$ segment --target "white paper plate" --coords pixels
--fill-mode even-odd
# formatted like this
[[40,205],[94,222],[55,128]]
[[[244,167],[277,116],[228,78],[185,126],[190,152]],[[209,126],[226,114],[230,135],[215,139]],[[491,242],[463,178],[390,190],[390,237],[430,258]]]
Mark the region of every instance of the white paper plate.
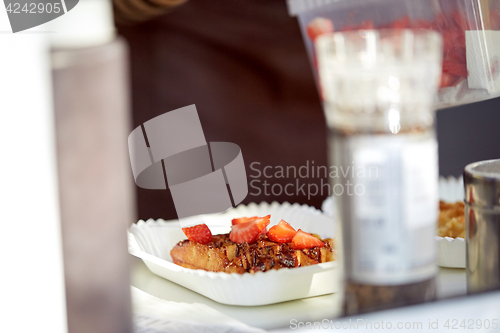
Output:
[[[442,267],[457,268],[465,268],[466,243],[464,238],[458,238],[442,237],[436,236],[437,248],[437,264]],[[441,177],[439,181],[439,192],[440,200],[452,203],[464,200],[464,195],[463,178],[448,177],[448,178]],[[329,197],[323,201],[322,209],[326,216],[334,216],[335,210],[335,197]]]
[[[253,306],[270,304],[333,293],[340,290],[342,281],[341,268],[339,262],[329,262],[310,266],[288,269],[272,270],[265,272],[238,274],[217,273],[184,268],[173,263],[170,254],[171,249],[180,241],[186,238],[177,221],[151,220],[145,221],[140,221],[129,228],[129,252],[133,255],[141,258],[152,272],[162,277],[194,291],[220,303],[232,305]],[[334,221],[311,206],[294,204],[262,203],[260,204],[241,205],[213,218],[220,222],[221,227],[211,227],[212,233],[217,234],[229,232],[232,219],[237,217],[260,216],[271,214],[271,223],[269,227],[284,219],[297,229],[301,229],[310,233],[318,233],[322,238],[335,237]]]

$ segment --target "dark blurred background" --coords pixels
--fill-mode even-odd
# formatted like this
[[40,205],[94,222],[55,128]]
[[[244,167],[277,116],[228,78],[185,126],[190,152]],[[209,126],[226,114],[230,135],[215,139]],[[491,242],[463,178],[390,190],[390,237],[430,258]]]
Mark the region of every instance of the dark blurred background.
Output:
[[[172,12],[150,21],[132,26],[119,26],[119,32],[130,45],[134,128],[156,116],[187,105],[196,104],[207,141],[224,141],[236,143],[241,147],[247,170],[247,176],[257,174],[250,169],[250,163],[260,162],[260,170],[265,166],[302,166],[313,161],[315,165],[327,165],[327,154],[325,121],[311,70],[296,19],[288,15],[285,0],[191,0]],[[438,111],[438,138],[440,146],[440,173],[444,176],[459,176],[467,163],[500,157],[500,99]],[[140,219],[155,218],[177,218],[169,191],[156,191],[137,188],[138,214]],[[326,194],[309,197],[298,192],[295,196],[248,195],[244,203],[266,201],[286,201],[312,205],[319,208]],[[267,182],[285,184],[295,180],[272,178]],[[320,184],[321,178],[311,178],[306,182]]]

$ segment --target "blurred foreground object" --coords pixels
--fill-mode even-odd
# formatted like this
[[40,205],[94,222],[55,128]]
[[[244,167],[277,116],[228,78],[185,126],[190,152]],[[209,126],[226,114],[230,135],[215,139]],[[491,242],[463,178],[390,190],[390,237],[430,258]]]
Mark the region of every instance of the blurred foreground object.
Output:
[[370,311],[431,300],[435,293],[434,278],[437,272],[434,234],[438,215],[438,161],[432,104],[439,83],[442,44],[440,35],[431,31],[415,33],[410,30],[368,31],[322,34],[316,42],[325,113],[329,130],[330,164],[342,170],[332,180],[333,194],[339,197],[339,213],[342,226],[347,285],[346,302],[348,314]]
[[500,181],[500,160],[491,160],[471,164],[466,167],[464,173],[465,196],[466,240],[467,251],[466,260],[467,284],[468,293],[472,293],[500,288]]
[[0,46],[3,50],[0,54],[0,115],[4,128],[0,131],[1,171],[0,201],[1,223],[0,260],[2,264],[0,283],[1,332],[44,332],[63,333],[67,331],[58,195],[53,112],[47,35],[33,30],[28,33],[11,34],[6,11],[0,10]]
[[113,0],[114,13],[117,23],[123,23],[127,24],[144,21],[166,13],[178,6],[186,2],[188,0]]
[[75,8],[59,19],[51,22],[50,28],[56,32],[52,37],[52,61],[61,211],[69,333],[88,332],[97,333],[132,332],[129,272],[126,229],[135,219],[132,185],[127,150],[127,139],[130,125],[126,47],[123,41],[115,38],[110,0],[82,0]]

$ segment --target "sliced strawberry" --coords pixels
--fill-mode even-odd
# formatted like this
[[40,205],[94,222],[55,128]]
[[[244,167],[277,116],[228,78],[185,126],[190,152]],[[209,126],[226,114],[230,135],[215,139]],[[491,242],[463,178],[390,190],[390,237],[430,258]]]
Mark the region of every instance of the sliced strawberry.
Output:
[[311,21],[307,27],[307,33],[310,39],[314,41],[319,35],[327,33],[330,33],[334,31],[334,26],[332,22],[328,19],[320,17],[318,17]]
[[253,217],[245,217],[237,218],[232,220],[232,225],[235,225],[250,222],[259,218],[256,216]]
[[[259,217],[255,216],[253,217],[247,217],[237,218],[232,220],[232,225],[235,225],[250,222],[259,219]],[[264,228],[261,233],[265,235],[267,232],[267,228]]]
[[198,243],[205,244],[211,241],[212,237],[211,231],[210,230],[206,224],[202,224],[186,228],[182,228],[182,229],[184,233],[187,237],[190,240]]
[[270,215],[263,217],[249,222],[238,224],[232,226],[230,236],[230,240],[234,242],[239,244],[246,243],[252,243],[256,241],[259,237],[262,232],[267,226],[270,222]]
[[291,242],[291,248],[296,250],[312,248],[313,247],[323,247],[324,243],[320,240],[312,235],[308,233],[304,232],[300,229],[299,229],[296,234],[293,238]]
[[268,238],[272,241],[279,243],[286,243],[291,242],[293,238],[297,232],[292,226],[282,219],[278,224],[270,228],[269,232],[268,233]]

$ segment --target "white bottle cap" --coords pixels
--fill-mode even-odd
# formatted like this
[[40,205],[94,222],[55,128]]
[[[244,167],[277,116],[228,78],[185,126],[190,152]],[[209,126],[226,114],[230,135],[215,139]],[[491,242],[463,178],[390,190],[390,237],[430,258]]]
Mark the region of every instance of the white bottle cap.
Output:
[[110,0],[80,0],[76,6],[65,14],[41,26],[44,31],[50,31],[50,40],[52,48],[81,48],[101,45],[110,42],[115,36],[115,31],[113,17],[112,5]]

